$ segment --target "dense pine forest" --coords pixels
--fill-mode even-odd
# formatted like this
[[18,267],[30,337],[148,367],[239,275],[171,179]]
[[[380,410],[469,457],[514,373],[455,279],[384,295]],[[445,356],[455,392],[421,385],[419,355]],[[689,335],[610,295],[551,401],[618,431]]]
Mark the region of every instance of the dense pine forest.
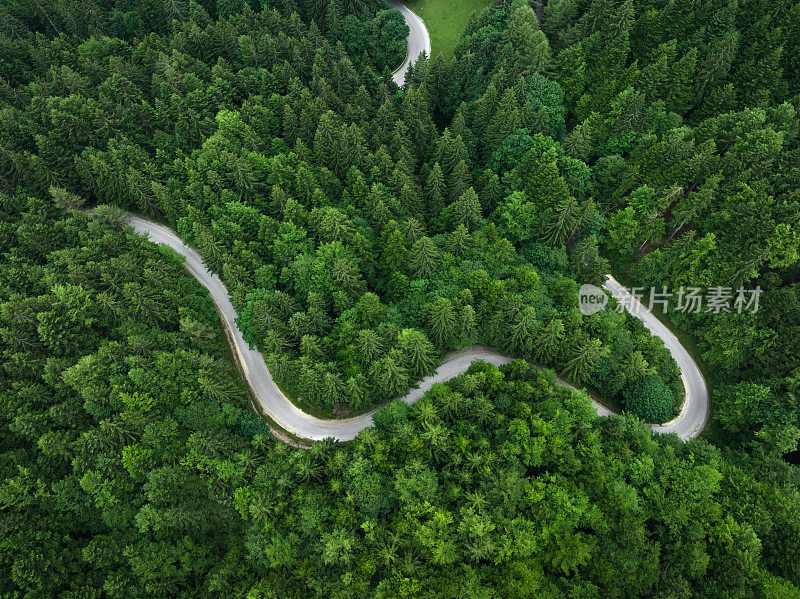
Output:
[[[541,597],[800,598],[800,46],[800,4],[775,0],[567,0],[492,2],[472,16],[451,58],[424,57],[411,65],[400,88],[391,78],[405,58],[408,26],[395,7],[371,0],[189,1],[1,0],[0,13],[0,595],[9,597],[486,598]],[[577,308],[581,284],[601,284],[608,272],[641,289],[761,289],[759,310],[670,311],[664,318],[702,366],[711,392],[711,418],[698,440],[651,433],[644,423],[665,423],[679,413],[687,394],[678,367],[663,342],[613,300],[606,309],[587,316]],[[260,414],[209,294],[183,267],[181,256],[138,235],[126,224],[126,211],[167,225],[199,253],[229,291],[245,341],[261,352],[273,378],[298,407],[319,418],[349,418],[383,406],[353,442],[306,442]],[[501,368],[480,362],[410,406],[396,401],[452,352],[479,343],[517,358]],[[589,397],[622,413],[599,419]]]

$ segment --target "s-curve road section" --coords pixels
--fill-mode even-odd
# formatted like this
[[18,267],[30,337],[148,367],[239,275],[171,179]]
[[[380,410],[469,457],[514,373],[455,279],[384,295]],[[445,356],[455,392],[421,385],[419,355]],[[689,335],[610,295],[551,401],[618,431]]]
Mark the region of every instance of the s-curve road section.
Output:
[[632,306],[632,314],[640,320],[651,334],[661,339],[679,367],[685,391],[685,399],[680,414],[672,420],[662,425],[651,425],[652,430],[661,433],[675,433],[684,440],[698,436],[705,425],[710,411],[708,388],[702,372],[692,357],[673,332],[636,299],[619,283],[610,274],[603,286],[615,297],[621,298],[627,306]]
[[[300,437],[315,440],[331,437],[344,441],[351,440],[362,430],[372,425],[372,412],[351,419],[335,420],[324,420],[305,413],[296,407],[281,391],[275,383],[260,352],[249,347],[235,323],[237,316],[225,287],[218,276],[209,271],[198,252],[187,246],[170,228],[134,215],[128,215],[128,222],[138,234],[147,236],[150,241],[168,246],[185,258],[185,267],[209,292],[221,315],[223,323],[232,340],[247,382],[264,411],[279,426]],[[608,277],[604,287],[614,295],[639,305],[631,312],[655,335],[662,339],[680,368],[686,393],[685,400],[680,415],[664,425],[650,425],[655,432],[674,433],[684,439],[695,437],[701,432],[709,413],[709,398],[706,383],[697,365],[675,335],[612,278]],[[422,380],[400,400],[410,405],[421,398],[435,383],[443,382],[466,371],[470,364],[479,360],[499,366],[510,362],[512,358],[490,348],[473,346],[452,354],[441,363],[436,372]],[[600,416],[613,414],[610,410],[593,402]]]
[[419,17],[402,2],[398,0],[389,0],[389,4],[395,8],[400,12],[409,28],[409,33],[407,37],[407,55],[403,63],[392,75],[392,79],[401,88],[404,84],[406,73],[410,66],[415,62],[423,52],[429,57],[431,53],[430,37],[422,19]]

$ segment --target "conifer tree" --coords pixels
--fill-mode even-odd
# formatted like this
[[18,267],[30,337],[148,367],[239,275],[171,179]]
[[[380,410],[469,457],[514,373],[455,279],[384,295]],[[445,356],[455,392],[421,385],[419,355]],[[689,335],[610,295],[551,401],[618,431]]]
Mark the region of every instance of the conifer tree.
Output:
[[445,191],[445,183],[444,176],[438,162],[436,162],[427,178],[425,186],[426,208],[429,219],[435,219],[440,215],[445,206],[445,201],[444,197]]
[[439,253],[432,240],[428,236],[423,236],[414,243],[410,253],[411,265],[414,275],[418,278],[429,278],[435,271],[439,261]]

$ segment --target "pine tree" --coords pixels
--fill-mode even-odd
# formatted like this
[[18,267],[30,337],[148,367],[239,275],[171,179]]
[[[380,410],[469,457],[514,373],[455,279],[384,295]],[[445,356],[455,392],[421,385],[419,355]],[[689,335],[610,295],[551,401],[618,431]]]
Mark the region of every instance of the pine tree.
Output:
[[337,2],[328,2],[325,18],[325,31],[329,33],[338,31],[342,21],[341,13]]
[[402,357],[398,350],[391,352],[387,355],[373,362],[369,368],[369,373],[375,387],[379,389],[385,398],[391,398],[396,396],[403,391],[407,389],[409,382],[409,378],[408,371],[402,366]]
[[574,128],[566,138],[564,142],[564,147],[567,154],[582,161],[586,161],[589,157],[591,150],[591,128],[587,119]]
[[432,240],[428,236],[424,236],[413,244],[410,256],[411,260],[411,267],[414,273],[417,278],[429,278],[436,270],[439,260],[439,253]]
[[436,162],[440,164],[443,174],[447,179],[460,161],[468,161],[469,157],[468,152],[461,136],[453,136],[448,128],[445,129],[438,141],[437,145]]
[[574,197],[568,196],[561,200],[558,205],[553,208],[547,210],[545,214],[546,224],[546,230],[543,240],[552,247],[563,245],[566,241],[568,236],[575,227],[578,221],[578,204]]
[[285,103],[283,110],[282,129],[282,135],[285,142],[291,146],[296,142],[298,130],[298,120],[296,114],[290,105]]
[[510,326],[510,331],[511,335],[510,340],[511,348],[515,351],[524,353],[528,353],[532,351],[538,329],[540,324],[536,317],[536,311],[533,307],[529,306],[520,311]]
[[421,89],[412,88],[407,91],[403,99],[402,110],[403,120],[409,129],[409,137],[413,144],[418,156],[424,156],[427,152],[429,146],[435,137],[436,131],[425,96],[424,85]]
[[537,15],[527,3],[516,9],[509,19],[509,24],[504,34],[505,44],[501,52],[501,58],[513,77],[535,73],[539,73],[546,69],[550,60],[550,48],[546,35],[539,29]]
[[539,157],[535,149],[528,151],[519,164],[519,175],[524,187],[525,194],[530,201],[535,203],[542,210],[551,207],[558,206],[569,198],[569,192],[565,181],[560,175],[557,163],[557,155],[554,148],[549,148]]
[[426,206],[428,217],[430,219],[436,219],[441,213],[445,206],[445,201],[444,197],[445,191],[445,183],[443,174],[440,165],[436,162],[427,178],[425,186]]
[[582,344],[573,352],[573,356],[566,364],[563,370],[563,373],[566,379],[575,383],[580,383],[586,380],[600,361],[610,353],[610,349],[604,346],[602,342],[598,339],[592,339]]
[[408,217],[402,224],[402,230],[405,237],[406,244],[412,246],[421,238],[425,235],[425,227],[420,221],[412,217]]
[[457,257],[461,257],[468,250],[471,245],[471,236],[468,230],[464,224],[460,224],[448,235],[447,250]]
[[428,63],[428,67],[425,79],[425,84],[424,88],[427,94],[427,100],[430,107],[433,112],[440,110],[445,97],[445,92],[449,85],[447,74],[448,68],[446,63],[441,54],[436,54]]
[[671,71],[670,85],[667,88],[667,92],[665,100],[667,109],[682,115],[686,113],[691,108],[693,99],[695,94],[694,84],[696,77],[696,66],[698,55],[698,51],[696,47],[692,47],[679,61],[672,66]]
[[640,88],[646,95],[648,101],[651,102],[657,99],[666,99],[665,95],[670,92],[675,83],[671,75],[670,66],[675,64],[676,46],[676,40],[673,39],[659,46],[655,59],[642,70],[640,76]]
[[513,89],[508,89],[504,93],[499,103],[499,105],[486,130],[484,137],[485,147],[487,152],[492,152],[498,148],[508,136],[522,126],[523,122],[522,113],[518,105],[516,94]]
[[321,118],[314,137],[314,144],[313,148],[315,157],[318,164],[330,167],[335,167],[337,157],[336,150],[338,144],[339,132],[336,122],[336,117],[332,111],[327,111]]
[[422,203],[414,187],[409,183],[404,183],[401,189],[400,196],[400,202],[403,207],[409,214],[418,215],[422,213]]
[[471,185],[471,173],[466,161],[461,160],[452,171],[448,181],[448,186],[450,193],[450,202],[454,201],[461,196]]
[[301,337],[300,344],[300,353],[312,359],[317,359],[323,356],[323,352],[321,348],[320,339],[315,335],[308,334]]
[[465,226],[468,229],[472,229],[479,225],[482,217],[480,207],[480,203],[477,194],[471,186],[461,195],[462,196],[447,209],[451,211],[451,226],[454,228],[460,224]]
[[480,195],[481,203],[483,209],[486,214],[490,214],[497,206],[501,198],[501,188],[499,176],[491,170],[487,169],[488,176]]
[[439,348],[448,348],[452,340],[456,325],[456,320],[453,307],[452,302],[446,298],[441,297],[426,306],[426,319],[430,336]]
[[341,289],[348,292],[352,296],[357,296],[364,291],[364,282],[360,273],[356,265],[346,258],[338,258],[331,268],[331,279],[336,286]]
[[358,332],[358,339],[357,343],[358,353],[363,364],[367,365],[376,361],[383,353],[384,348],[382,339],[373,329],[363,329]]
[[547,364],[553,362],[559,353],[564,339],[565,331],[563,323],[560,319],[553,319],[540,329],[532,349],[532,355],[538,361]]
[[431,373],[435,367],[436,361],[436,352],[434,346],[428,339],[423,332],[413,329],[403,329],[398,336],[398,346],[402,351],[404,359],[404,364],[413,379],[419,379]]
[[484,132],[488,126],[496,108],[498,94],[494,81],[491,81],[487,87],[485,92],[475,104],[475,109],[473,129],[478,136],[482,138]]
[[602,282],[604,276],[608,271],[608,262],[600,256],[596,235],[592,234],[580,240],[575,248],[570,254],[570,261],[573,271],[579,281],[598,284]]

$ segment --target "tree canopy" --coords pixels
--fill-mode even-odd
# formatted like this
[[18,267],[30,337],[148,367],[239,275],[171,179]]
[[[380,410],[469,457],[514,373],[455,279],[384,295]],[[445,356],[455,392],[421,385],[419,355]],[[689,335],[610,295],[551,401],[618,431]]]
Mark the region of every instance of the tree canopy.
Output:
[[[800,136],[800,9],[788,2],[617,0],[496,1],[472,17],[452,59],[417,60],[399,88],[390,74],[405,58],[407,25],[384,1],[175,0],[131,3],[88,0],[9,1],[0,6],[0,370],[0,592],[10,597],[88,596],[133,597],[791,597],[800,594],[797,448],[800,437]],[[354,442],[303,444],[259,416],[233,363],[213,303],[172,251],[149,243],[124,224],[127,210],[172,227],[226,284],[244,338],[262,353],[273,377],[301,408],[323,417],[353,416],[387,403]],[[590,316],[577,309],[580,284],[599,284],[609,271],[630,285],[684,294],[698,288],[730,292],[730,306],[668,312],[669,324],[702,365],[712,389],[712,420],[699,441],[654,435],[641,423],[669,421],[685,396],[678,368],[662,342],[614,303]],[[430,373],[447,353],[475,344],[491,345],[518,358],[502,370],[481,363],[411,406],[392,401]],[[556,384],[556,374],[624,413],[598,420],[586,396]],[[759,290],[760,306],[742,310],[738,290]]]

